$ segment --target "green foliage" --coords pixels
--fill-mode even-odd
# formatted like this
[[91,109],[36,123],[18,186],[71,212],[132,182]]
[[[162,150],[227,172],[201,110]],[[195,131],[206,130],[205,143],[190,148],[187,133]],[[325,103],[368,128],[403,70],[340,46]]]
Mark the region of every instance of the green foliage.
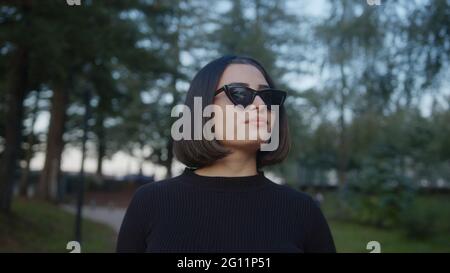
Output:
[[364,223],[372,224],[381,227],[392,227],[399,223],[401,215],[406,211],[410,209],[414,196],[415,190],[410,181],[405,175],[398,171],[397,165],[394,161],[384,160],[367,160],[362,166],[361,170],[354,172],[344,190],[344,201],[352,217]]
[[420,206],[416,203],[407,210],[402,212],[400,219],[400,225],[406,230],[406,235],[410,238],[421,239],[425,239],[430,237],[438,231],[437,227],[437,223],[441,214],[435,210],[429,210],[425,208]]
[[[387,228],[380,228],[366,224],[359,223],[353,219],[349,219],[340,215],[340,205],[341,199],[338,192],[328,192],[324,194],[324,201],[322,205],[322,209],[327,219],[334,237],[338,252],[363,252],[367,253],[366,246],[367,242],[375,240],[381,243],[381,252],[407,252],[411,253],[418,252],[449,252],[450,248],[450,236],[448,236],[450,229],[450,197],[448,193],[440,194],[430,194],[418,193],[415,198],[409,209],[405,210],[402,214],[398,225]],[[418,227],[413,225],[421,225]]]

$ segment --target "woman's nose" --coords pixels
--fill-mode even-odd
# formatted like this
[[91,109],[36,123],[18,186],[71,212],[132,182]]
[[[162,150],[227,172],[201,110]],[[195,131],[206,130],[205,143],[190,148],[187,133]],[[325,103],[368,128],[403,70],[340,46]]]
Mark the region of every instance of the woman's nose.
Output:
[[260,96],[257,95],[254,100],[250,106],[251,107],[253,107],[250,109],[256,108],[260,108],[261,105],[265,105],[264,101],[262,100]]

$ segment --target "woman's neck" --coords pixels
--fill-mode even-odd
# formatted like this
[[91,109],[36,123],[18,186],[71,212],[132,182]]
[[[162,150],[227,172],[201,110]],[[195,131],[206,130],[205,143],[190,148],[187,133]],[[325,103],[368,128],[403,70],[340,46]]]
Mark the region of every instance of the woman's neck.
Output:
[[227,177],[248,176],[255,175],[257,174],[256,161],[256,153],[249,153],[246,151],[235,150],[227,156],[214,162],[214,164],[200,168],[194,171],[199,175],[208,176],[223,176]]

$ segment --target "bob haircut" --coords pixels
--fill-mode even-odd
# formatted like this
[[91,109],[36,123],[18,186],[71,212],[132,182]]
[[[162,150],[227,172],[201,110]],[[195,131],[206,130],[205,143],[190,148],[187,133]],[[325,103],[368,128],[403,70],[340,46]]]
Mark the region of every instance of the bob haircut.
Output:
[[[215,94],[221,77],[225,69],[231,64],[247,64],[256,67],[262,74],[271,88],[276,88],[274,82],[260,63],[252,58],[245,56],[226,55],[210,62],[199,71],[192,80],[186,96],[185,104],[190,110],[194,109],[194,97],[202,97],[202,111],[208,105],[213,104]],[[192,137],[191,140],[182,139],[174,142],[173,151],[178,160],[190,168],[198,168],[210,165],[216,161],[228,155],[230,151],[216,140],[195,140]],[[281,162],[287,157],[290,147],[290,140],[288,124],[284,105],[280,109],[279,144],[277,149],[273,151],[258,151],[256,160],[257,164],[257,169],[264,166],[271,165]],[[202,117],[202,127],[211,117]]]

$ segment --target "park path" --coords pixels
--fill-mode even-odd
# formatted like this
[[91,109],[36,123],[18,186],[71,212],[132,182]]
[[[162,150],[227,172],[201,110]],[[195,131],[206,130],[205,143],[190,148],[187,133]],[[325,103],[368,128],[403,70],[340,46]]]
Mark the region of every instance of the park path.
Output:
[[[105,224],[111,227],[118,233],[120,229],[120,226],[124,217],[126,210],[125,208],[121,208],[108,206],[88,206],[83,206],[82,214],[84,218],[92,220],[101,223]],[[60,206],[64,210],[74,214],[76,213],[76,207],[71,204],[65,204]]]

